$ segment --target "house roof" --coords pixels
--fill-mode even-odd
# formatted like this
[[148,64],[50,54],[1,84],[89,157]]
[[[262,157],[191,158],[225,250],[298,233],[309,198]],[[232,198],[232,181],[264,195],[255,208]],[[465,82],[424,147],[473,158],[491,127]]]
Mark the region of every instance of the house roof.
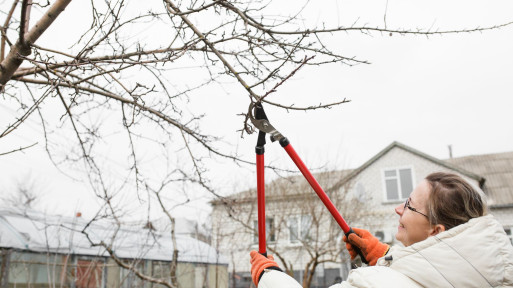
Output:
[[[144,225],[122,225],[118,231],[114,223],[103,220],[90,223],[81,217],[70,217],[54,216],[32,211],[20,211],[4,208],[0,210],[0,248],[12,248],[27,251],[109,257],[108,253],[102,246],[93,246],[85,234],[80,232],[86,227],[85,231],[93,242],[98,243],[102,240],[108,243],[114,234],[117,233],[112,245],[113,252],[120,258],[129,259],[141,259],[165,261],[171,261],[173,254],[173,242],[169,233],[160,233],[147,229],[143,229]],[[178,262],[188,262],[227,265],[227,261],[223,256],[219,255],[215,249],[206,243],[184,235],[176,235],[177,248],[180,252]]]
[[354,177],[371,165],[380,158],[394,148],[400,148],[425,159],[439,165],[456,171],[470,178],[477,180],[481,185],[484,183],[485,179],[481,176],[475,173],[469,171],[460,167],[434,157],[413,148],[395,141],[389,145],[369,160],[356,169],[341,181],[347,181]]
[[[167,216],[163,216],[153,220],[151,220],[151,224],[155,229],[161,233],[170,233],[172,229],[174,229],[176,235],[184,235],[198,238],[194,236],[203,236],[207,237],[209,233],[206,227],[202,226],[196,221],[185,218],[179,217],[175,217],[175,224],[173,228],[171,223],[171,222]],[[140,225],[140,222],[136,222],[135,225]]]
[[400,148],[434,163],[441,166],[448,168],[468,177],[476,180],[488,196],[488,202],[491,207],[513,206],[513,152],[468,156],[443,160],[441,160],[403,144],[398,142],[393,142],[369,160],[346,176],[340,183],[344,183],[351,179],[367,168],[384,155],[394,148]]
[[[370,159],[356,169],[352,169],[314,174],[321,186],[328,190],[337,189],[359,174],[391,150],[395,148],[402,149],[436,164],[454,171],[477,181],[488,197],[488,202],[491,207],[508,207],[513,206],[513,152],[468,156],[443,160],[434,157],[398,142],[393,142]],[[266,185],[266,197],[272,195],[273,191],[278,191],[277,187],[283,187],[280,192],[288,195],[305,193],[305,187],[309,185],[304,179],[302,175],[283,178],[278,179]],[[252,189],[229,196],[227,199],[231,201],[242,200],[247,200],[256,198],[256,189]],[[213,206],[221,203],[225,200],[216,200],[212,201]]]
[[[307,181],[302,175],[294,175],[294,176],[279,178],[265,185],[266,192],[266,199],[271,200],[271,199],[284,198],[299,195],[312,195],[316,197],[315,194]],[[326,192],[348,174],[353,170],[350,169],[348,170],[341,170],[317,173],[313,174],[314,177],[320,185]],[[224,199],[218,199],[211,201],[211,205],[218,205],[225,202],[234,203],[251,201],[257,197],[257,193],[256,189],[251,189],[228,196]]]
[[486,179],[483,189],[488,196],[489,205],[493,207],[513,206],[513,152],[500,153],[468,156],[449,159],[445,160],[446,162],[473,172],[480,175]]

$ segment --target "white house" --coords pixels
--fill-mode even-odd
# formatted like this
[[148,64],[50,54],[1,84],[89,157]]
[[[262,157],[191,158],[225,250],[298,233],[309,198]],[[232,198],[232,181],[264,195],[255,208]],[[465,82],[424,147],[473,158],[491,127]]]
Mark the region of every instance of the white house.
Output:
[[[397,244],[394,236],[397,230],[398,218],[394,211],[394,207],[404,202],[414,187],[431,172],[444,171],[458,174],[483,190],[487,196],[490,211],[503,225],[506,231],[511,237],[513,226],[513,152],[471,156],[440,160],[398,142],[394,142],[356,169],[323,173],[315,176],[350,226],[368,229],[383,241],[392,244]],[[346,278],[349,266],[348,256],[341,242],[341,230],[331,218],[322,203],[300,175],[274,181],[266,185],[267,244],[269,253],[275,255],[280,266],[294,271],[294,277],[301,282],[314,261],[317,265],[309,287],[326,287],[332,284],[337,277]],[[213,201],[213,245],[229,258],[230,287],[248,287],[251,281],[248,251],[258,249],[255,226],[257,218],[256,201],[256,190],[251,190],[234,194],[226,199]]]

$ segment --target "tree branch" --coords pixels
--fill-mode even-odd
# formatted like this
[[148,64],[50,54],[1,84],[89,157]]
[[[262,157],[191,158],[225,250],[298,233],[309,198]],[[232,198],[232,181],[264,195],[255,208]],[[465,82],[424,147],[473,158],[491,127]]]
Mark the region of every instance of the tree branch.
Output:
[[13,153],[25,150],[26,149],[30,148],[36,145],[37,144],[39,143],[37,142],[34,143],[28,146],[17,148],[19,149],[15,149],[7,152],[0,153],[0,156],[2,156]]
[[164,0],[168,5],[168,9],[171,13],[179,15],[179,16],[194,32],[214,53],[221,61],[224,65],[236,78],[248,92],[250,96],[255,98],[255,100],[261,99],[250,87],[240,75],[232,66],[221,54],[214,46],[205,36],[184,14],[180,14],[181,12],[177,6],[175,6],[173,2],[169,0]]
[[6,58],[0,63],[0,91],[3,90],[4,85],[10,80],[15,71],[16,71],[23,61],[18,55],[26,56],[30,55],[30,45],[36,41],[53,22],[72,0],[57,0],[48,10],[30,31],[26,34],[24,38],[18,40],[14,46],[12,46],[10,51]]
[[12,45],[10,41],[8,39],[6,33],[13,14],[19,0],[14,0],[14,1],[5,20],[4,24],[1,29],[1,34],[0,55],[0,61],[1,63],[4,59],[5,53],[5,43],[8,42],[10,46],[11,45]]

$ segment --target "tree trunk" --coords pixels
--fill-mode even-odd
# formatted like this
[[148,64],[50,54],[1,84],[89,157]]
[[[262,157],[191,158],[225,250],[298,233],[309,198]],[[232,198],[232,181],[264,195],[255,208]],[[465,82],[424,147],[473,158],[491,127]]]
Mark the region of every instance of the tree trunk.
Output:
[[311,285],[312,280],[314,275],[315,275],[315,270],[319,263],[317,260],[317,258],[315,258],[310,261],[310,262],[306,264],[303,277],[303,288],[309,288]]
[[178,253],[175,231],[175,218],[171,217],[170,216],[171,224],[171,235],[173,246],[173,257],[170,269],[170,273],[171,283],[173,287],[178,287],[177,275]]
[[16,71],[23,61],[24,60],[18,56],[28,56],[31,52],[31,44],[35,43],[36,41],[53,22],[57,17],[66,7],[72,0],[57,0],[42,17],[36,24],[24,37],[24,39],[18,39],[15,45],[12,46],[10,52],[0,64],[0,90],[2,90],[3,86],[10,80],[15,71]]

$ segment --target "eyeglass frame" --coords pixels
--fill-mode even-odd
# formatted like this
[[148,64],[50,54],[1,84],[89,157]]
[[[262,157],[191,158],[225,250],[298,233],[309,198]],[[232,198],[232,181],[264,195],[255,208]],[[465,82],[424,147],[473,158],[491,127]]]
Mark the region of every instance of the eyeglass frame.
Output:
[[424,216],[429,219],[429,217],[425,214],[419,211],[415,208],[410,206],[410,200],[411,199],[407,198],[404,205],[403,210],[406,208],[407,208],[412,211],[420,214]]

